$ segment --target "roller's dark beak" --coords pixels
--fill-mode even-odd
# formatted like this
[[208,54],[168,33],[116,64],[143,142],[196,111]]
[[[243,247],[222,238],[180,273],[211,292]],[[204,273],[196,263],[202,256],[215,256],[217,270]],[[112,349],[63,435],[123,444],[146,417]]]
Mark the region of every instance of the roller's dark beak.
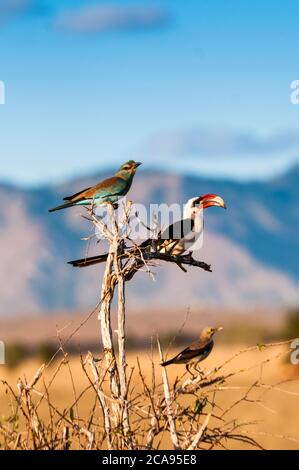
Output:
[[135,162],[135,168],[138,168],[141,164],[142,166],[142,162]]

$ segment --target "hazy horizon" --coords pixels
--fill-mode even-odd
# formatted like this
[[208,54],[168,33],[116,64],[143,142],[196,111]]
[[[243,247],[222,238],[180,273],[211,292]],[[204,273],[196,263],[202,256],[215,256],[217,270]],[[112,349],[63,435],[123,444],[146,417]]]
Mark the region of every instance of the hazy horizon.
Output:
[[[164,173],[170,175],[185,177],[189,177],[206,180],[224,181],[229,182],[242,184],[259,183],[266,183],[278,177],[278,178],[288,174],[295,168],[299,167],[299,160],[298,160],[281,169],[267,175],[259,176],[257,175],[241,176],[226,174],[214,174],[210,171],[199,172],[195,172],[191,170],[174,169],[170,170],[164,165],[148,165],[144,164],[142,168],[139,169],[139,172],[156,173]],[[34,182],[27,182],[13,178],[0,178],[0,185],[14,186],[23,190],[37,189],[49,186],[53,187],[78,181],[81,179],[91,179],[92,177],[102,173],[113,174],[118,168],[119,164],[111,162],[110,164],[97,166],[86,170],[82,173],[76,172],[70,173],[54,179],[48,178]]]

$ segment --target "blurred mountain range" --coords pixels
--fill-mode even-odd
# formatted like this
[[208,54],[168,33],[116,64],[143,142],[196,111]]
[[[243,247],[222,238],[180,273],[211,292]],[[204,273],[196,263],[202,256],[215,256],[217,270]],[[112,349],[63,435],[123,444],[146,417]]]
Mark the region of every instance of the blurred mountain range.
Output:
[[[139,273],[128,285],[127,294],[129,308],[138,310],[150,305],[154,308],[172,308],[193,306],[249,309],[264,306],[293,306],[299,304],[299,238],[298,233],[299,211],[299,165],[280,177],[266,182],[241,183],[234,181],[177,175],[143,170],[138,173],[129,196],[133,201],[146,204],[184,202],[190,197],[210,192],[217,193],[225,199],[228,207],[226,212],[213,207],[205,213],[205,236],[200,258],[212,265],[213,273],[207,273],[195,268],[189,268],[186,274],[176,267],[167,265],[155,268],[156,278],[155,282],[144,272]],[[52,214],[48,214],[48,208],[57,205],[63,196],[71,194],[100,180],[107,175],[100,173],[91,177],[83,177],[58,186],[48,186],[32,189],[26,189],[7,184],[0,184],[1,205],[0,210],[0,314],[18,314],[83,309],[96,305],[100,294],[101,267],[77,270],[66,264],[68,260],[74,259],[85,255],[87,246],[81,239],[91,233],[89,223],[80,217],[81,209],[73,208]],[[104,247],[94,245],[89,252],[90,256]]]

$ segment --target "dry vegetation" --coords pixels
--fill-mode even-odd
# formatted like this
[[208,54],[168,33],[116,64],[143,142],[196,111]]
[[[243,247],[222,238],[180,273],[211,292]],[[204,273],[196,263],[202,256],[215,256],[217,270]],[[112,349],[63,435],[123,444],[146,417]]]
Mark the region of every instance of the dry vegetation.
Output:
[[[215,347],[213,354],[205,362],[205,375],[198,383],[199,377],[192,381],[185,373],[184,366],[172,366],[167,369],[170,384],[171,402],[179,442],[182,447],[187,445],[186,438],[192,428],[192,437],[203,430],[197,448],[224,448],[237,449],[251,448],[254,443],[251,439],[258,442],[258,446],[269,449],[299,449],[299,439],[298,382],[294,367],[283,361],[289,357],[289,348],[284,346],[261,348],[245,348],[240,345]],[[104,426],[101,403],[99,399],[89,356],[81,360],[80,356],[63,355],[47,366],[37,376],[38,362],[32,359],[14,369],[5,368],[2,372],[2,379],[0,393],[1,421],[0,430],[1,448],[12,449],[79,449],[96,449],[108,447]],[[155,352],[130,352],[127,359],[130,378],[130,414],[135,446],[142,449],[150,447],[164,449],[173,447],[170,434],[159,356],[155,347]],[[102,390],[109,392],[107,377]],[[185,390],[179,390],[185,382]],[[116,441],[122,437],[115,435]],[[247,351],[239,354],[241,350]]]

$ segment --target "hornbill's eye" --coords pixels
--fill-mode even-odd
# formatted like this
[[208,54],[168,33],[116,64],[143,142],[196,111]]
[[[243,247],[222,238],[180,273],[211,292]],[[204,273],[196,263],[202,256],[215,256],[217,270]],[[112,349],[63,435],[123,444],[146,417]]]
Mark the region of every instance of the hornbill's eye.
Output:
[[193,204],[193,207],[198,207],[201,203],[202,198],[199,198],[195,200]]

